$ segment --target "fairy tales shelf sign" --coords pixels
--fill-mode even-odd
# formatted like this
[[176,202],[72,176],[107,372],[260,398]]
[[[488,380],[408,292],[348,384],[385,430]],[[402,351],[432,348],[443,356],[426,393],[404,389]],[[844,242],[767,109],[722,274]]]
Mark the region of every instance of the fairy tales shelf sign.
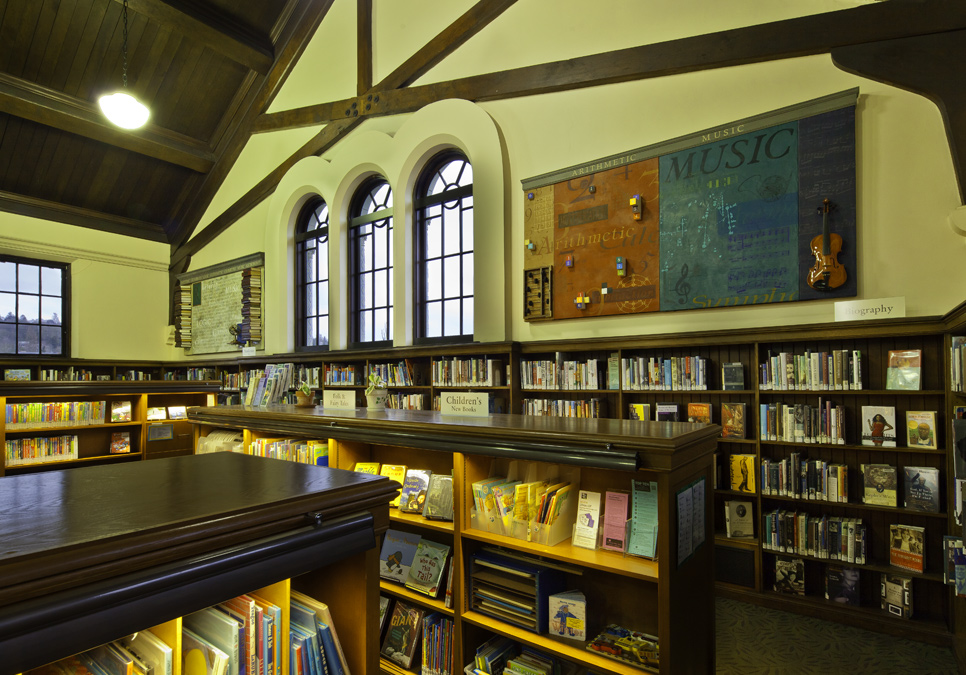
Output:
[[855,199],[855,112],[857,88],[665,142],[524,181],[524,319],[541,320],[766,304],[825,298],[854,297],[857,293]]

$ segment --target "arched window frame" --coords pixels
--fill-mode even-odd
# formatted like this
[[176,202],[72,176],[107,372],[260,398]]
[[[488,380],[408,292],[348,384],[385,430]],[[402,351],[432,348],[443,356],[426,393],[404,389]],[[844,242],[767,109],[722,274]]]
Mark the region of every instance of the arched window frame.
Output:
[[387,347],[393,345],[393,198],[391,185],[383,176],[375,175],[364,181],[356,191],[350,203],[348,230],[348,271],[349,347]]
[[[413,301],[415,321],[414,340],[417,344],[469,342],[473,340],[474,310],[474,239],[472,166],[464,154],[456,149],[448,149],[437,154],[427,162],[416,183],[414,193],[414,268]],[[452,219],[456,226],[451,229],[443,225],[445,219]],[[455,243],[448,240],[448,235],[457,239]]]
[[[320,197],[314,197],[304,204],[299,214],[296,225],[295,242],[296,271],[295,278],[295,338],[297,351],[327,351],[329,344],[329,281],[328,258],[329,232],[329,211],[327,203]],[[314,325],[314,331],[309,328]]]

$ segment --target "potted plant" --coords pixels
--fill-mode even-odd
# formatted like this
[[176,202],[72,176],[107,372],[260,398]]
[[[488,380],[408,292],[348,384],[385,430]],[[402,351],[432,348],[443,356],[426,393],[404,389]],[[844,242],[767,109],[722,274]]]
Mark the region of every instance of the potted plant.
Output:
[[368,385],[365,391],[367,402],[367,408],[370,410],[381,410],[385,409],[388,398],[388,393],[385,382],[377,373],[370,373],[368,377]]
[[303,381],[296,391],[296,396],[297,400],[296,405],[298,407],[311,407],[315,405],[315,398],[313,389],[310,387],[308,383]]

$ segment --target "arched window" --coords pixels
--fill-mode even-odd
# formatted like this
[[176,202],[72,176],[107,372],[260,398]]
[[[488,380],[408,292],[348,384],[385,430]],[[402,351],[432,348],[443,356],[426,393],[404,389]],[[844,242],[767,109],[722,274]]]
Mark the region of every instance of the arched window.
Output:
[[474,226],[473,222],[472,167],[464,155],[449,149],[431,158],[417,182],[414,198],[416,228],[414,232],[415,260],[415,290],[416,342],[447,342],[472,340],[474,315]]
[[329,343],[328,262],[328,235],[329,215],[327,203],[322,198],[314,198],[305,204],[299,215],[296,228],[296,277],[295,281],[296,299],[296,349],[310,349],[327,348]]
[[391,344],[393,337],[393,265],[392,256],[393,242],[392,191],[388,182],[382,177],[376,176],[364,182],[357,191],[351,204],[348,232],[349,272],[349,344]]

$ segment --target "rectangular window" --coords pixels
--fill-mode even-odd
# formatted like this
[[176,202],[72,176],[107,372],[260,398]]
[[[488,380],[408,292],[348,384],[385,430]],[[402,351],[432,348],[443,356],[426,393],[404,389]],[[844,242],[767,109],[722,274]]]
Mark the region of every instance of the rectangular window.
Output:
[[46,261],[0,256],[0,353],[16,355],[49,356],[65,356],[69,349],[69,265]]

